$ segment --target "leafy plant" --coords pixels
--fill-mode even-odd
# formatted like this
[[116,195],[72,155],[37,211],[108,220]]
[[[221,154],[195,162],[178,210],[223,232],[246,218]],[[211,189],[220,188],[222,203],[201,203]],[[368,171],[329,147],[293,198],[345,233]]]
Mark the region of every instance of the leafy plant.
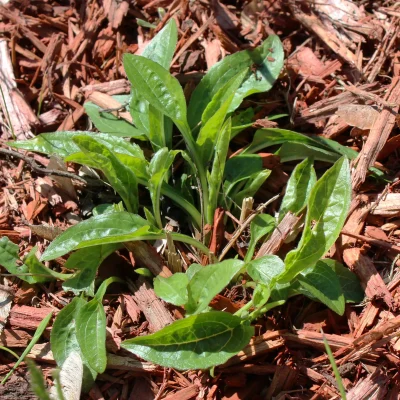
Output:
[[[106,288],[115,278],[106,279],[94,295],[94,280],[99,266],[105,258],[128,242],[167,239],[164,229],[167,206],[179,206],[187,214],[179,222],[184,233],[169,232],[169,238],[187,244],[198,257],[209,256],[210,266],[192,264],[187,270],[168,277],[155,276],[154,288],[157,295],[165,301],[185,308],[186,316],[152,335],[125,340],[121,346],[145,359],[177,369],[208,368],[225,362],[248,344],[253,333],[251,322],[272,308],[282,304],[293,295],[303,294],[326,305],[339,314],[343,314],[346,301],[359,301],[359,296],[348,290],[349,284],[357,286],[355,277],[340,264],[321,259],[337,238],[346,217],[350,201],[349,157],[355,157],[347,149],[329,141],[279,129],[264,129],[256,131],[251,145],[241,154],[228,159],[229,141],[247,125],[255,111],[250,109],[235,115],[235,111],[247,95],[269,90],[277,78],[283,65],[283,48],[277,36],[270,36],[259,48],[239,52],[225,58],[208,71],[194,91],[187,106],[181,84],[168,72],[177,40],[176,24],[172,19],[140,56],[125,54],[124,67],[133,87],[128,105],[134,124],[122,120],[90,103],[86,108],[95,125],[102,133],[80,132],[59,132],[42,134],[31,140],[9,143],[13,147],[62,156],[65,160],[96,169],[121,198],[124,205],[97,206],[90,218],[68,229],[52,242],[41,257],[41,261],[50,261],[74,251],[65,265],[74,274],[60,274],[46,267],[32,254],[19,266],[18,248],[5,238],[0,240],[0,264],[31,284],[46,279],[62,279],[64,289],[83,296],[77,297],[58,314],[51,333],[51,344],[57,364],[62,367],[70,351],[79,354],[84,366],[84,388],[88,388],[97,375],[106,369],[106,322],[102,301]],[[250,226],[251,239],[245,259],[226,259],[214,264],[208,246],[210,238],[205,229],[207,224],[212,226],[215,210],[220,207],[237,214],[242,200],[255,194],[271,173],[263,167],[262,157],[255,153],[264,147],[276,146],[283,162],[295,159],[305,160],[295,167],[282,202],[279,219],[289,212],[304,218],[304,230],[297,248],[287,254],[284,260],[273,254],[253,259],[256,249],[275,228],[278,221],[268,214],[256,215]],[[253,291],[252,300],[234,315],[210,310],[210,300],[239,277],[244,275]],[[318,181],[313,166],[313,159],[335,163]],[[152,154],[150,160],[132,138],[151,148]],[[183,141],[177,141],[173,135],[175,125]],[[294,148],[298,152],[295,157],[289,155]],[[143,194],[142,186],[148,189],[149,195]]]

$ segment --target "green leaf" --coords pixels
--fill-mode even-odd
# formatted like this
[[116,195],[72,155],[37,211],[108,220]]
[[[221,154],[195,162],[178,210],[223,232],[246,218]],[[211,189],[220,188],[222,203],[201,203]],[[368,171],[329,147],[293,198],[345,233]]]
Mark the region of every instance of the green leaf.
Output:
[[295,143],[287,142],[283,143],[281,147],[276,153],[280,158],[281,163],[289,162],[296,160],[302,160],[306,158],[312,158],[316,160],[330,163],[334,163],[340,158],[340,154],[321,148],[316,147],[301,143]]
[[277,277],[284,271],[284,263],[278,256],[274,255],[267,255],[262,257],[255,259],[246,264],[247,272],[250,276],[255,282],[263,284],[268,287],[272,287],[275,282]]
[[306,206],[311,191],[315,184],[317,179],[313,165],[313,159],[307,158],[296,166],[291,175],[286,187],[285,195],[282,201],[279,213],[279,220],[281,220],[289,211],[295,214],[300,213]]
[[302,271],[316,263],[330,248],[336,240],[341,230],[346,219],[350,203],[351,195],[351,183],[350,178],[349,163],[346,158],[341,158],[320,178],[312,190],[309,199],[305,225],[302,237],[296,249],[288,253],[285,259],[285,264],[286,268],[280,280],[280,283],[288,282]]
[[326,264],[333,269],[336,275],[339,280],[345,299],[346,303],[360,303],[364,298],[365,294],[356,275],[347,268],[340,263],[334,260],[330,259],[322,259],[317,263],[322,263]]
[[95,139],[109,149],[116,153],[125,154],[145,160],[143,152],[139,146],[135,144],[131,144],[122,138],[113,135],[80,131],[71,132],[67,131],[59,131],[57,132],[40,134],[31,140],[11,142],[8,144],[12,147],[24,149],[46,154],[57,154],[63,157],[66,157],[80,151],[79,146],[72,140],[74,137],[84,135]]
[[84,291],[88,295],[93,295],[94,282],[98,269],[101,264],[109,255],[113,253],[121,247],[121,245],[117,243],[115,244],[108,244],[83,248],[73,253],[68,259],[65,265],[65,268],[70,269],[77,269],[78,271],[69,279],[63,283],[63,289],[66,291],[71,291],[76,295]]
[[212,167],[211,172],[208,178],[209,190],[209,199],[207,213],[207,217],[209,221],[213,221],[214,214],[217,207],[219,192],[223,181],[223,177],[225,168],[226,159],[229,147],[231,121],[232,120],[228,119],[218,136],[216,143],[215,148],[214,158]]
[[87,114],[95,126],[100,132],[105,133],[112,135],[124,137],[128,137],[132,138],[143,139],[143,132],[135,127],[135,126],[124,119],[118,117],[110,112],[102,112],[102,108],[91,102],[85,102],[84,106]]
[[165,147],[156,152],[152,158],[148,168],[148,173],[150,177],[148,184],[150,195],[153,205],[153,211],[158,225],[160,229],[163,228],[160,212],[160,200],[161,190],[164,180],[164,178],[168,172],[168,171],[171,166],[176,155],[180,151],[170,151]]
[[136,177],[132,170],[124,165],[107,147],[94,139],[84,135],[80,136],[75,136],[73,140],[96,167],[103,172],[115,191],[120,195],[129,211],[134,213],[137,212],[139,204],[138,199],[138,185]]
[[[263,44],[254,50],[247,50],[241,51],[226,57],[211,68],[201,81],[194,91],[191,97],[188,110],[189,123],[192,128],[196,126],[200,121],[204,111],[216,93],[234,76],[250,68],[241,86],[236,92],[229,111],[234,111],[241,103],[243,99],[253,93],[264,92],[270,89],[273,85],[278,76],[283,65],[283,49],[279,38],[273,34],[265,40]],[[257,72],[250,71],[253,67],[257,68]]]
[[144,359],[163,366],[175,368],[180,370],[193,369],[205,369],[224,363],[248,344],[254,332],[254,328],[242,323],[242,319],[225,312],[212,311],[176,321],[172,324],[153,334],[124,341],[121,346]]
[[175,20],[171,18],[162,30],[159,32],[157,34],[146,47],[143,51],[141,55],[159,64],[163,67],[168,70],[172,61],[173,55],[175,51],[177,40],[177,28]]
[[332,154],[334,154],[331,147],[324,144],[315,137],[307,136],[293,131],[276,128],[265,128],[257,130],[254,136],[251,145],[243,152],[246,154],[255,153],[267,147],[282,144],[287,142],[294,143],[302,144],[310,147],[324,149]]
[[93,246],[110,243],[120,243],[133,240],[143,240],[150,231],[150,227],[145,219],[137,215],[126,212],[114,212],[93,217],[69,228],[55,239],[46,250],[42,256],[42,261],[50,260],[61,256],[73,250]]
[[236,115],[232,116],[232,124],[231,139],[232,139],[241,132],[246,129],[252,126],[253,122],[254,112],[253,108],[248,108],[243,111],[240,112]]
[[187,269],[186,274],[189,280],[189,281],[193,278],[195,274],[204,268],[202,265],[193,263],[195,264],[191,264],[189,268]]
[[106,354],[106,316],[102,305],[97,298],[93,298],[91,301],[81,306],[76,316],[76,337],[84,359],[85,359],[90,367],[91,368],[98,373],[103,373],[106,368],[107,359]]
[[245,262],[249,262],[253,256],[257,244],[260,239],[272,231],[276,227],[275,219],[271,216],[267,214],[258,214],[252,221],[250,225],[250,240],[248,249],[245,258]]
[[322,262],[317,262],[314,266],[307,269],[297,276],[297,279],[302,287],[312,294],[312,295],[339,315],[343,315],[345,310],[345,300],[339,280],[334,270],[328,265]]
[[188,287],[188,302],[186,308],[187,314],[198,314],[205,310],[212,299],[229,284],[233,277],[239,272],[243,265],[243,261],[231,259],[214,264],[205,267],[196,273],[190,281]]
[[149,128],[147,136],[151,143],[154,150],[155,151],[166,146],[164,126],[164,117],[163,113],[151,105],[148,106],[149,124]]
[[165,301],[171,304],[178,306],[182,306],[186,304],[188,300],[187,288],[189,281],[188,276],[183,273],[176,273],[171,276],[166,278],[158,276],[154,279],[154,290],[157,296],[161,298]]
[[144,57],[130,54],[124,54],[124,67],[127,75],[133,86],[140,94],[147,101],[158,110],[172,119],[176,125],[181,126],[187,125],[186,118],[186,103],[182,88],[177,80],[167,70],[157,63]]

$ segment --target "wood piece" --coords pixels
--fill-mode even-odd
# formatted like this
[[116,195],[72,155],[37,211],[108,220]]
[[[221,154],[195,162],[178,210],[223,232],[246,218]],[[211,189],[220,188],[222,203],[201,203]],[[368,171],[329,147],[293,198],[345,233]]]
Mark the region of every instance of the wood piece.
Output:
[[133,297],[136,303],[143,313],[149,323],[149,331],[154,332],[160,330],[174,321],[174,319],[171,314],[164,305],[160,299],[156,296],[152,287],[143,277],[139,277],[136,282],[129,282],[128,286],[133,293]]
[[0,338],[0,342],[2,346],[9,348],[24,348],[28,345],[32,338],[33,337],[24,330],[14,329],[4,329],[1,333]]
[[240,372],[255,375],[265,375],[274,374],[278,367],[279,366],[273,365],[267,365],[247,364],[242,364],[234,366],[218,369],[218,372],[225,373],[236,373]]
[[156,276],[168,277],[172,275],[170,269],[165,265],[163,260],[153,247],[146,243],[142,241],[136,241],[132,242],[125,242],[124,245],[132,254],[135,261],[139,266],[147,268]]
[[[93,92],[89,94],[88,99],[100,107],[107,110],[117,109],[123,106],[122,104],[107,94],[99,92]],[[109,111],[114,115],[123,119],[131,123],[133,122],[130,112],[126,111]]]
[[163,374],[163,368],[149,362],[140,361],[136,359],[129,357],[124,357],[109,353],[107,356],[107,368],[111,369],[127,371],[136,372],[143,372],[153,374]]
[[13,132],[18,140],[24,140],[34,136],[31,129],[33,127],[39,126],[40,122],[31,108],[17,88],[8,46],[7,41],[1,38],[0,43],[0,85],[1,89],[0,98],[0,105],[7,123],[11,130],[3,139],[7,140],[12,138]]
[[374,322],[376,317],[378,316],[380,309],[380,307],[377,307],[374,303],[370,302],[364,310],[362,315],[357,326],[356,327],[353,334],[354,338],[357,338],[361,336],[366,328],[372,326]]
[[73,111],[73,113],[69,114],[60,125],[57,130],[58,131],[67,131],[72,130],[77,122],[85,113],[84,107],[80,106]]
[[87,85],[79,90],[84,93],[96,92],[105,93],[111,96],[119,94],[126,94],[130,93],[131,86],[129,81],[126,79],[121,79],[108,82],[93,84]]
[[279,250],[285,240],[289,235],[293,228],[294,228],[300,219],[290,212],[285,215],[285,216],[276,228],[272,234],[269,240],[262,245],[255,258],[259,258],[267,254],[276,254]]
[[44,318],[53,310],[47,307],[37,308],[24,305],[14,305],[11,310],[9,318],[9,325],[13,328],[15,327],[20,328],[24,328],[30,330],[36,330],[39,325]]
[[225,363],[222,367],[223,368],[237,364],[242,362],[247,361],[254,357],[257,357],[277,349],[284,345],[284,341],[281,335],[286,331],[271,331],[259,336],[252,338],[249,344],[241,351],[237,355],[233,357]]
[[187,400],[194,399],[197,395],[198,394],[200,389],[198,385],[192,385],[188,387],[180,390],[163,398],[165,400]]
[[266,400],[271,400],[277,396],[282,392],[291,390],[296,383],[298,378],[299,374],[297,370],[291,367],[284,365],[279,365],[274,375],[273,379],[266,395]]
[[367,296],[371,299],[377,299],[382,298],[385,303],[391,308],[393,307],[394,300],[370,258],[362,254],[361,249],[357,248],[351,248],[345,250],[343,253],[343,257],[344,261],[349,267],[358,277],[363,288]]
[[369,374],[366,378],[362,379],[357,383],[355,387],[350,390],[347,394],[347,400],[382,400],[384,399],[388,389],[389,378],[381,372],[378,368],[373,374]]
[[373,166],[380,152],[384,146],[396,122],[396,115],[399,111],[400,97],[400,78],[395,76],[388,90],[387,102],[397,104],[396,106],[390,109],[386,108],[382,110],[374,123],[364,147],[355,161],[356,167],[352,175],[352,185],[354,190],[357,190],[365,180],[370,167]]

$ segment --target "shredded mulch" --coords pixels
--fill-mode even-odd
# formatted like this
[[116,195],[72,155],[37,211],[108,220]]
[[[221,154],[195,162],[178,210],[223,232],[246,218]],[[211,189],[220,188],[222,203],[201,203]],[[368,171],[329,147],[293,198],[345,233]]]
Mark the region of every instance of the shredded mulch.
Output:
[[[169,309],[148,290],[149,284],[133,272],[132,264],[148,266],[150,262],[158,273],[170,274],[166,259],[149,246],[142,244],[109,257],[100,268],[99,277],[114,275],[133,278],[130,287],[113,285],[104,301],[108,324],[107,350],[111,354],[106,373],[100,375],[86,399],[170,399],[326,399],[341,398],[323,344],[322,329],[334,354],[349,399],[397,399],[400,395],[400,312],[399,307],[400,253],[400,139],[398,111],[400,102],[400,5],[394,1],[321,1],[135,0],[41,1],[15,0],[0,6],[0,85],[2,89],[0,123],[0,233],[19,245],[22,256],[37,245],[40,253],[57,233],[85,218],[91,205],[114,199],[114,194],[102,188],[76,181],[74,186],[67,174],[77,172],[71,164],[67,170],[54,159],[27,152],[20,159],[7,152],[6,140],[31,138],[39,133],[68,130],[94,130],[82,106],[86,100],[109,105],[111,95],[130,93],[130,87],[122,67],[122,54],[139,53],[170,18],[175,18],[180,37],[170,71],[181,81],[187,96],[208,69],[227,54],[257,46],[270,34],[277,34],[283,42],[286,62],[280,77],[271,92],[246,99],[244,106],[258,105],[254,126],[269,126],[268,115],[285,113],[290,116],[277,121],[280,128],[321,135],[360,152],[352,167],[353,199],[347,221],[339,238],[329,255],[342,262],[358,275],[366,295],[363,305],[346,305],[345,315],[340,317],[319,303],[297,296],[256,322],[256,338],[240,354],[214,370],[214,376],[204,371],[181,372],[146,363],[137,364],[133,355],[119,350],[121,341],[127,337],[156,331],[181,316],[179,310]],[[58,311],[72,299],[58,283],[30,285],[4,275],[0,289],[0,344],[22,354],[39,323],[50,310]],[[294,165],[274,162],[273,173],[256,197],[256,202],[282,192]],[[11,380],[0,389],[1,399],[32,399],[26,376],[26,366],[22,363]],[[249,298],[243,286],[238,286],[217,296],[211,304],[216,309],[236,310]],[[48,330],[30,354],[48,377],[54,364],[48,345],[49,334]],[[232,141],[231,152],[237,152],[250,142],[254,129],[241,133]],[[0,352],[0,375],[6,375],[16,361],[7,352]],[[375,167],[392,178],[389,182],[374,180],[367,176],[369,167]],[[232,232],[222,232],[213,245],[217,251],[229,241]],[[276,253],[285,243],[278,237],[265,252]],[[65,171],[67,175],[55,176],[55,171]],[[66,259],[57,259],[60,269]],[[247,240],[245,231],[238,242]]]

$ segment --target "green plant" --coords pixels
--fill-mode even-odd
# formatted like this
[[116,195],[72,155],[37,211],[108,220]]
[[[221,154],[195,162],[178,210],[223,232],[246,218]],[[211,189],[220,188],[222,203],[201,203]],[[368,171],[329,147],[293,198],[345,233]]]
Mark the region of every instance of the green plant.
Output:
[[[51,343],[54,357],[61,367],[70,351],[79,353],[84,365],[84,388],[88,388],[95,377],[106,369],[106,352],[105,345],[106,323],[102,300],[107,286],[114,278],[105,281],[94,294],[94,282],[98,267],[106,257],[129,242],[162,239],[167,237],[161,197],[168,198],[167,204],[174,204],[184,210],[190,223],[184,233],[167,233],[171,239],[191,246],[198,255],[211,255],[208,248],[209,238],[205,229],[206,224],[212,225],[215,210],[219,206],[237,213],[242,200],[255,194],[271,173],[264,169],[261,156],[255,153],[261,148],[281,144],[278,152],[283,162],[298,159],[304,160],[293,170],[281,208],[280,218],[289,212],[305,216],[304,229],[298,247],[287,254],[284,261],[274,254],[253,259],[256,248],[276,227],[275,217],[264,214],[256,216],[250,225],[251,239],[245,260],[229,259],[203,267],[193,263],[185,273],[179,272],[168,278],[157,276],[154,281],[155,293],[167,302],[186,308],[186,317],[151,335],[127,340],[121,345],[144,359],[178,369],[207,368],[223,363],[248,344],[253,333],[251,322],[275,306],[283,304],[290,296],[302,294],[325,304],[339,314],[343,314],[346,301],[359,301],[361,293],[357,291],[357,279],[341,264],[321,258],[334,243],[346,218],[350,200],[350,182],[348,157],[355,157],[348,149],[333,142],[279,129],[261,129],[256,132],[251,145],[240,155],[227,159],[230,139],[247,126],[254,112],[250,109],[233,114],[247,95],[270,90],[283,65],[283,49],[278,38],[272,35],[258,48],[252,51],[242,51],[227,57],[210,69],[193,92],[188,107],[180,83],[168,71],[176,45],[178,32],[172,19],[140,56],[125,54],[124,67],[133,87],[130,99],[118,97],[120,101],[129,100],[129,109],[135,126],[90,103],[86,104],[87,113],[101,133],[81,132],[58,132],[40,135],[31,140],[9,143],[15,147],[49,154],[56,153],[67,161],[82,164],[102,172],[104,178],[119,195],[123,203],[95,208],[94,216],[68,229],[49,245],[41,260],[49,261],[74,251],[64,266],[74,274],[60,274],[46,267],[31,252],[23,262],[19,262],[18,247],[5,238],[0,239],[0,262],[8,271],[31,283],[61,278],[64,289],[83,296],[77,297],[57,315],[51,334]],[[224,312],[210,311],[209,304],[212,298],[238,277],[245,275],[253,291],[253,299],[234,315]],[[313,159],[335,163],[318,181],[313,166]],[[148,188],[152,210],[139,202],[140,185]],[[150,143],[153,154],[149,161],[138,144],[131,142],[131,138]],[[178,128],[183,143],[173,139],[173,126]],[[178,157],[183,166],[178,172],[173,169],[174,162]],[[350,292],[347,287],[354,284],[355,291]],[[196,239],[190,232],[199,233]]]

